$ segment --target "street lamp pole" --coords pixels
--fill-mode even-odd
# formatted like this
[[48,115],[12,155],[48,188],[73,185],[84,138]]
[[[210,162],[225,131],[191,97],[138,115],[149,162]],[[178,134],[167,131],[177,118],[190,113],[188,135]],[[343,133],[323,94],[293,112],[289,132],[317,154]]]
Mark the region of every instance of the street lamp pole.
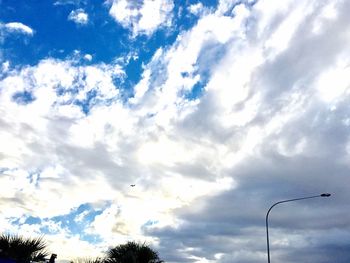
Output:
[[328,197],[332,195],[328,193],[323,193],[323,194],[311,196],[299,198],[292,199],[280,201],[275,203],[271,206],[267,212],[266,217],[266,227],[267,243],[267,247],[268,263],[270,263],[270,256],[269,239],[268,222],[268,220],[269,214],[273,207],[274,207],[279,204],[289,202],[301,200],[308,199],[316,198],[321,197]]

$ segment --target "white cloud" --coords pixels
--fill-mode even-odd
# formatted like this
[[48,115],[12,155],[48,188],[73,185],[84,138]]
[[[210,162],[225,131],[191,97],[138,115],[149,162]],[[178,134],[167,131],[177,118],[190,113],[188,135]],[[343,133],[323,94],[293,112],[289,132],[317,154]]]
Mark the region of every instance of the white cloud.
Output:
[[200,1],[199,3],[193,4],[188,7],[188,9],[192,14],[196,15],[200,15],[202,12],[204,8],[203,4]]
[[85,56],[84,54],[84,59],[88,61],[92,61],[92,57],[93,58],[91,54],[86,54]]
[[331,69],[320,76],[318,80],[317,87],[319,89],[321,98],[327,102],[331,102],[348,95],[350,86],[350,67],[346,66]]
[[124,27],[132,31],[134,36],[141,34],[151,35],[154,32],[161,27],[167,27],[171,25],[172,21],[172,17],[171,13],[174,7],[173,0],[154,0],[150,1],[136,2],[125,0],[114,0],[111,7],[109,12],[112,17],[119,23]]
[[2,73],[4,73],[8,72],[10,65],[9,61],[6,61],[2,63],[1,67]]
[[82,25],[86,25],[88,23],[89,19],[89,17],[87,13],[82,9],[78,9],[71,11],[71,12],[68,17],[68,20],[70,20],[78,24]]
[[58,234],[45,237],[48,241],[50,250],[58,254],[58,262],[66,262],[68,259],[73,260],[77,260],[77,258],[90,258],[101,257],[104,255],[100,252],[103,248],[100,245],[92,244],[86,241],[82,241],[78,235],[72,235],[63,232]]
[[[7,73],[0,82],[0,167],[4,168],[0,181],[0,211],[7,211],[0,219],[4,228],[11,228],[10,217],[24,218],[29,214],[43,218],[66,214],[83,203],[94,205],[109,204],[91,223],[86,231],[91,234],[99,234],[104,240],[97,248],[56,226],[60,236],[54,243],[67,249],[65,256],[77,256],[102,251],[102,246],[134,239],[159,243],[167,261],[186,262],[191,258],[204,262],[260,262],[264,257],[260,244],[265,242],[265,229],[260,224],[266,209],[273,201],[327,189],[340,197],[331,206],[327,203],[296,204],[297,214],[293,208],[275,214],[276,223],[285,234],[283,240],[274,236],[279,262],[295,262],[284,245],[312,247],[313,240],[326,240],[327,230],[348,228],[349,140],[349,51],[349,5],[344,1],[305,1],[301,2],[260,0],[254,6],[222,0],[217,10],[204,14],[192,28],[181,33],[171,47],[158,49],[149,63],[144,65],[142,79],[134,88],[135,96],[126,101],[113,80],[125,74],[118,64],[80,66],[73,62],[47,59],[34,66],[12,69],[7,66]],[[157,13],[160,9],[160,1],[137,4],[125,1],[114,1],[110,11],[117,21],[132,29],[134,34],[150,34],[164,23],[161,13],[151,22],[146,20],[151,9]],[[12,98],[14,94],[26,91],[35,99],[30,103],[16,103]],[[93,92],[94,97],[88,106],[89,114],[84,114],[78,102],[87,101]],[[190,94],[196,84],[202,85],[202,95]],[[37,227],[24,226],[25,231],[37,231]],[[82,212],[75,221],[85,221]]]
[[1,24],[0,25],[0,29],[1,27],[5,28],[6,31],[12,33],[20,33],[25,34],[31,36],[33,36],[34,32],[34,30],[28,26],[23,24],[24,23],[16,22],[9,22],[11,23]]

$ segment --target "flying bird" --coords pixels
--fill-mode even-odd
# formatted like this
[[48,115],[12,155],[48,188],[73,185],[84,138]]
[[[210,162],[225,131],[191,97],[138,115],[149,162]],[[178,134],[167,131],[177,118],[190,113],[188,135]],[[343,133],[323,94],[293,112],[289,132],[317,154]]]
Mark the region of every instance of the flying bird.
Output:
[[129,186],[134,187],[135,187],[135,184],[132,184]]

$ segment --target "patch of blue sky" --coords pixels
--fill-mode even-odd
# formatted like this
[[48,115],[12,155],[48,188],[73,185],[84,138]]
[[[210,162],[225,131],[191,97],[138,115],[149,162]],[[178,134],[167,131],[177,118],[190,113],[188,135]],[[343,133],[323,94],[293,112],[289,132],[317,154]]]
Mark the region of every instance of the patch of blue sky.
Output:
[[204,0],[200,1],[196,0],[187,0],[188,5],[193,4],[201,3],[206,7],[213,8],[217,7],[219,0]]
[[[109,15],[107,6],[99,2],[92,2],[82,8],[89,14],[89,22],[85,25],[79,25],[67,19],[71,11],[76,9],[81,6],[65,5],[54,5],[52,1],[35,1],[35,4],[22,0],[17,1],[4,1],[1,3],[0,16],[3,23],[18,21],[34,29],[35,33],[28,41],[24,42],[19,40],[7,39],[4,44],[4,54],[5,58],[10,59],[13,63],[22,64],[34,65],[43,58],[52,57],[60,59],[64,59],[68,56],[72,55],[75,50],[79,50],[84,53],[92,54],[95,61],[99,61],[110,62],[119,54],[128,50],[127,40],[129,32],[117,24]],[[6,50],[12,51],[14,52],[6,52]]]
[[[86,232],[86,228],[90,225],[97,215],[100,215],[104,210],[95,210],[91,205],[87,204],[82,204],[77,208],[73,210],[68,214],[57,216],[50,218],[45,218],[43,219],[36,217],[29,216],[25,221],[24,224],[30,224],[28,225],[39,224],[43,224],[40,228],[41,233],[48,235],[57,234],[60,230],[58,229],[60,228],[65,229],[69,234],[74,235],[79,235],[80,239],[92,243],[97,243],[102,241],[101,237],[96,234],[91,234]],[[19,220],[11,222],[16,225],[21,225]],[[51,226],[50,222],[59,225],[59,228]]]
[[24,222],[24,224],[28,224],[31,225],[35,224],[39,224],[43,221],[38,217],[29,216]]
[[[86,241],[93,242],[100,242],[101,240],[98,235],[90,234],[85,232],[87,227],[92,223],[96,216],[101,214],[104,210],[96,210],[89,204],[82,204],[77,208],[73,210],[68,214],[58,216],[51,218],[46,218],[42,220],[47,221],[51,221],[55,223],[60,225],[61,228],[66,229],[69,233],[74,235],[79,234],[81,239]],[[40,229],[43,233],[48,234],[55,234],[56,230],[49,227],[49,226],[45,225]],[[25,223],[30,223],[38,219],[37,218],[29,217],[29,221]]]
[[31,92],[27,91],[23,91],[21,92],[17,92],[12,96],[12,100],[18,104],[23,105],[29,104],[35,100],[35,98],[33,94]]
[[[204,94],[204,90],[210,79],[214,65],[217,65],[221,59],[225,56],[229,44],[225,44],[219,45],[215,42],[216,43],[210,43],[205,46],[201,51],[198,57],[197,62],[197,70],[192,75],[199,74],[200,76],[200,80],[194,84],[191,90],[185,93],[185,98],[189,100],[194,100],[200,98]],[[185,71],[182,75],[184,77],[188,77],[188,75]]]
[[45,226],[41,226],[40,229],[41,234],[46,235],[59,234],[59,230],[48,226],[49,225],[43,225]]
[[204,91],[204,89],[207,83],[199,81],[192,87],[191,91],[186,93],[185,96],[186,99],[189,100],[195,100],[199,98],[203,95]]
[[12,218],[8,218],[8,221],[13,225],[19,225],[21,220],[21,218],[15,217],[10,217]]
[[90,243],[95,244],[102,242],[103,240],[100,236],[96,234],[92,234],[80,233],[80,239],[81,239]]

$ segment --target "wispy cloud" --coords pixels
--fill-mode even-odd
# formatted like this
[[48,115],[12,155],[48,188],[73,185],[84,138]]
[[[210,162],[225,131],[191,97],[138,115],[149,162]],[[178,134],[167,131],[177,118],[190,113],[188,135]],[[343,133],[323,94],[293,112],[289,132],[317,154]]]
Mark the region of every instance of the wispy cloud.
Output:
[[53,4],[57,6],[58,5],[75,5],[77,6],[81,4],[86,4],[86,0],[58,0],[53,3]]

